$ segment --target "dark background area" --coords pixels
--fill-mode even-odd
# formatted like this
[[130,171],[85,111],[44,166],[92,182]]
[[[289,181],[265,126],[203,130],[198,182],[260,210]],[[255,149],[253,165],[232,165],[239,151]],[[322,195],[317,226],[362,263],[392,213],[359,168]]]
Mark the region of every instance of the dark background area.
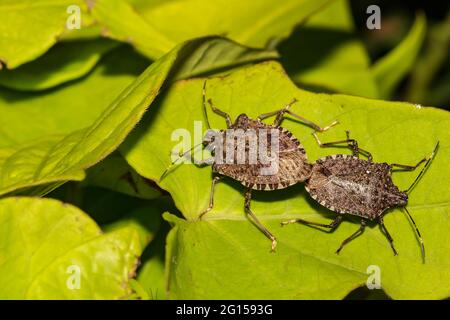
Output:
[[[393,48],[404,38],[414,21],[416,13],[421,11],[425,13],[427,20],[427,29],[426,38],[418,60],[410,75],[401,83],[394,96],[393,100],[403,100],[426,105],[431,105],[450,110],[450,56],[449,52],[450,34],[450,1],[423,1],[415,0],[411,1],[391,0],[353,0],[350,1],[356,27],[360,37],[367,47],[371,60],[375,61]],[[381,10],[381,18],[382,28],[378,30],[367,30],[366,25],[367,14],[366,10],[369,5],[378,5]]]

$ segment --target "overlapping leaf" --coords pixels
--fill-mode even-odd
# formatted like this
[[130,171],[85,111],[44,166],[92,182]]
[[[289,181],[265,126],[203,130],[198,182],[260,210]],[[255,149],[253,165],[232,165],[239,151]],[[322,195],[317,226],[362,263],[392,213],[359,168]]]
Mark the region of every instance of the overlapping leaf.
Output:
[[[240,43],[254,47],[265,47],[272,40],[285,37],[290,34],[293,28],[321,9],[333,0],[288,0],[281,2],[272,0],[256,1],[239,1],[235,0],[205,1],[200,0],[151,2],[134,1],[137,6],[138,13],[125,0],[96,0],[91,9],[92,14],[106,29],[106,35],[132,44],[139,50],[150,58],[155,59],[178,43],[193,38],[210,35],[223,35]],[[133,24],[126,23],[133,20]]]
[[25,145],[20,145],[0,150],[0,165],[2,169],[0,175],[0,192],[5,193],[29,186],[67,180],[78,180],[84,177],[84,170],[104,158],[116,148],[136,124],[158,93],[177,57],[179,50],[174,50],[163,58],[154,63],[131,85],[95,120],[93,124],[85,129],[79,130],[64,136],[58,136],[47,138],[38,142]]
[[[138,122],[170,76],[181,77],[218,68],[251,61],[253,51],[255,60],[262,60],[265,51],[253,50],[237,45],[238,50],[222,51],[221,47],[228,49],[234,45],[224,38],[202,38],[182,44],[155,62],[118,96],[95,120],[91,120],[87,126],[72,132],[61,126],[67,122],[58,122],[55,117],[44,118],[44,121],[49,121],[54,127],[36,121],[37,119],[19,112],[6,103],[3,108],[17,117],[15,123],[8,123],[7,118],[1,120],[11,129],[2,128],[5,137],[14,141],[16,132],[27,137],[26,143],[13,145],[0,149],[0,195],[28,187],[70,180],[79,180],[84,178],[84,170],[94,165],[114,151]],[[43,130],[38,133],[27,126],[30,122]],[[41,112],[43,110],[30,110],[28,104],[22,105],[32,113]],[[6,101],[14,99],[14,92],[5,97]],[[17,123],[25,128],[23,132],[14,127]],[[43,137],[37,141],[30,141],[30,136],[35,137]],[[55,113],[68,120],[67,115],[63,113]],[[267,57],[272,57],[274,53],[267,51]],[[80,123],[75,121],[72,125],[80,127]],[[45,105],[51,110],[56,105]],[[42,99],[36,99],[36,103],[43,103]],[[88,101],[83,108],[89,108]],[[79,95],[70,97],[78,99]],[[47,131],[47,136],[41,133]],[[55,96],[48,96],[50,100]],[[66,134],[60,133],[70,131]],[[55,132],[50,131],[56,128]]]
[[19,67],[13,70],[4,70],[0,72],[0,84],[6,87],[19,90],[30,91],[44,90],[78,78],[88,73],[97,63],[104,54],[119,44],[105,39],[63,42],[54,46],[46,54],[35,60]]
[[26,62],[33,60],[48,50],[56,41],[58,36],[64,32],[69,15],[66,10],[71,6],[76,4],[85,15],[87,9],[83,0],[50,0],[44,1],[24,0],[20,1],[12,0],[3,0],[0,4],[0,15],[2,18],[0,22],[0,61],[8,68],[12,69]]
[[[132,44],[141,52],[152,59],[156,59],[172,49],[177,44],[171,41],[162,33],[154,27],[154,25],[148,22],[135,12],[128,2],[123,0],[96,0],[90,8],[93,17],[101,23],[103,27],[103,34],[115,39],[127,42]],[[133,24],[128,22],[133,20]]]
[[50,90],[33,93],[18,92],[4,88],[0,89],[0,147],[22,144],[51,135],[66,135],[74,131],[85,128],[93,123],[125,88],[133,82],[137,77],[149,64],[148,60],[136,54],[130,48],[122,47],[114,50],[103,59],[91,74],[81,80]]

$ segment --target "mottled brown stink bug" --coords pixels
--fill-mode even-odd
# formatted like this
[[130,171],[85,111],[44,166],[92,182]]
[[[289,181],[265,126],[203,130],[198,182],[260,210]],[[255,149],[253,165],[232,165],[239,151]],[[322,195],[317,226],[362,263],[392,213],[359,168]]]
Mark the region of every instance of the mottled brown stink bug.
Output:
[[[421,235],[414,221],[406,208],[408,200],[408,194],[416,184],[431,162],[437,150],[439,141],[431,155],[421,160],[415,166],[397,164],[377,163],[373,161],[370,153],[358,147],[357,141],[350,138],[347,130],[347,140],[325,143],[321,143],[314,132],[314,136],[320,147],[327,147],[334,146],[344,143],[352,150],[353,155],[340,154],[327,156],[316,161],[313,165],[310,178],[306,181],[305,188],[312,198],[325,207],[339,214],[331,224],[323,224],[297,219],[282,222],[282,225],[293,223],[302,223],[307,225],[324,227],[332,231],[341,223],[345,214],[361,217],[360,228],[353,234],[342,242],[336,253],[340,252],[343,246],[363,233],[367,220],[371,221],[376,220],[389,241],[393,251],[397,255],[392,238],[383,222],[384,215],[387,210],[394,207],[402,207],[409,217],[414,226],[421,245],[423,260],[425,256],[425,251]],[[401,170],[413,171],[425,162],[422,170],[408,189],[401,192],[391,179],[392,169],[397,168]],[[359,153],[366,155],[368,160],[359,159]]]
[[[199,219],[213,208],[215,186],[222,178],[226,176],[238,181],[246,188],[244,208],[246,213],[251,217],[255,224],[272,242],[272,251],[274,251],[277,243],[276,237],[264,226],[250,209],[252,190],[261,190],[268,191],[286,188],[296,183],[305,181],[310,175],[312,165],[308,163],[306,153],[300,142],[295,138],[291,132],[279,126],[287,113],[319,132],[323,132],[338,123],[336,121],[324,128],[294,113],[288,109],[298,100],[294,99],[282,109],[260,115],[255,119],[251,119],[245,114],[240,114],[233,123],[228,114],[215,107],[211,99],[206,99],[206,80],[203,86],[203,112],[209,129],[210,127],[206,107],[206,100],[212,111],[226,120],[227,129],[217,131],[213,134],[206,134],[202,144],[210,150],[213,157],[196,163],[198,166],[211,165],[213,176],[209,204],[207,208],[199,215]],[[272,116],[276,116],[273,124],[266,124],[261,121]],[[271,157],[269,161],[264,161],[263,153]],[[180,156],[182,157],[191,153],[195,147]],[[169,171],[168,167],[161,178]],[[277,170],[271,171],[274,167]]]

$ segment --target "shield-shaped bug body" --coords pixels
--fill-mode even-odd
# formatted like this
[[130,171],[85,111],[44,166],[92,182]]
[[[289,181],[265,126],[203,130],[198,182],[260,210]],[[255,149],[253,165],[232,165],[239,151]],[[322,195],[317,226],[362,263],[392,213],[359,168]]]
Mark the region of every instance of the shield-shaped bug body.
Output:
[[[249,189],[258,190],[273,190],[282,189],[301,181],[305,181],[309,177],[312,166],[308,162],[306,153],[300,142],[289,131],[278,126],[269,125],[257,120],[250,119],[245,114],[241,114],[229,128],[218,132],[213,143],[220,139],[220,143],[214,144],[214,154],[215,160],[212,166],[213,172],[236,180]],[[222,158],[217,154],[222,152]]]
[[[397,255],[392,239],[383,222],[383,216],[389,208],[402,207],[406,210],[408,199],[408,193],[423,174],[433,158],[439,144],[437,144],[432,154],[428,157],[421,160],[414,166],[407,165],[380,163],[373,162],[371,154],[359,148],[356,140],[348,138],[348,131],[346,140],[321,144],[316,135],[314,136],[321,147],[326,147],[344,143],[353,151],[353,155],[340,154],[327,156],[316,161],[311,171],[311,175],[305,184],[305,188],[312,198],[325,207],[339,214],[333,222],[327,225],[296,219],[283,222],[281,224],[297,223],[324,227],[334,230],[341,222],[345,214],[361,217],[361,224],[359,229],[342,243],[335,253],[339,253],[343,246],[364,232],[366,221],[377,221],[390,243],[395,255]],[[406,191],[402,191],[392,182],[392,172],[394,168],[412,171],[425,162],[424,166],[420,173],[411,186]],[[408,211],[406,211],[414,225],[421,243],[423,258],[425,254],[423,243],[420,233]],[[359,159],[359,153],[365,154],[369,160]]]
[[[240,114],[233,123],[228,114],[215,107],[211,99],[206,100],[206,80],[203,87],[203,108],[207,124],[210,129],[206,106],[206,101],[210,105],[211,111],[226,119],[227,129],[213,132],[209,129],[202,144],[210,150],[213,157],[196,165],[211,165],[213,175],[209,205],[199,216],[200,218],[212,209],[214,204],[214,195],[215,185],[224,177],[229,177],[241,183],[246,189],[244,207],[245,211],[252,219],[256,225],[272,242],[272,251],[274,251],[277,243],[275,236],[264,226],[250,209],[252,190],[270,191],[285,188],[299,182],[305,181],[310,175],[312,166],[308,162],[304,148],[292,133],[280,126],[285,114],[290,115],[318,131],[324,131],[338,123],[336,121],[324,128],[288,110],[298,100],[294,99],[282,109],[261,115],[255,119],[251,119],[245,114]],[[275,115],[275,121],[271,124],[264,124],[262,120]],[[169,171],[169,167],[163,174],[160,180]],[[193,150],[189,150],[184,156]]]

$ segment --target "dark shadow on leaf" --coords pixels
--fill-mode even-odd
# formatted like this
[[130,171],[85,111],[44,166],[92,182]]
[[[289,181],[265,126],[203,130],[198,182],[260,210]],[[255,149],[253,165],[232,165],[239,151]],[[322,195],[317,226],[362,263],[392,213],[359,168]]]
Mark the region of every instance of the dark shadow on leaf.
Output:
[[104,71],[102,72],[106,75],[132,75],[139,76],[146,68],[152,64],[152,61],[143,56],[134,50],[134,48],[129,45],[123,45],[109,53],[103,58],[101,62],[104,66]]
[[369,289],[365,286],[361,286],[354,290],[349,293],[344,299],[347,300],[393,300],[381,289],[375,289],[371,290]]
[[304,26],[301,26],[294,31],[291,36],[279,44],[278,49],[281,55],[280,61],[290,76],[295,75],[304,71],[313,69],[328,59],[328,56],[336,49],[350,41],[355,40],[354,33],[337,30]]
[[149,294],[150,298],[156,300],[165,299],[166,295],[165,290],[161,292],[160,284],[164,284],[165,280],[163,276],[161,279],[152,279],[157,280],[161,283],[149,283],[145,280],[145,276],[141,277],[141,273],[147,273],[152,271],[147,270],[147,262],[151,260],[157,260],[158,264],[165,265],[165,248],[167,235],[171,228],[168,222],[163,221],[161,227],[153,241],[147,246],[143,253],[141,257],[141,263],[139,269],[137,270],[138,276],[138,280],[144,288]]
[[123,45],[107,53],[97,65],[84,75],[81,77],[64,83],[55,87],[35,92],[27,92],[10,89],[4,87],[0,87],[2,98],[9,103],[13,103],[19,101],[23,101],[29,99],[34,99],[41,96],[50,95],[59,90],[63,90],[77,82],[83,81],[93,73],[97,68],[102,68],[102,74],[106,76],[119,76],[126,75],[139,76],[151,63],[151,61],[136,53],[133,48],[127,45]]
[[332,94],[339,93],[338,91],[328,87],[319,85],[315,85],[302,82],[294,79],[294,81],[297,85],[298,87],[308,91],[319,93],[323,93]]

